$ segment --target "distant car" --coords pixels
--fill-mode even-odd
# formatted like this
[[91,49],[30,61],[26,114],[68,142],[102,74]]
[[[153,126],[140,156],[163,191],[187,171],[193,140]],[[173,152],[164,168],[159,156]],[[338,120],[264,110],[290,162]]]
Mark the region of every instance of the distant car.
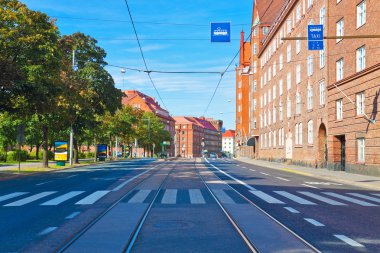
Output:
[[225,153],[221,153],[220,157],[223,158],[227,158],[227,155]]
[[210,158],[217,158],[217,157],[216,153],[210,153]]

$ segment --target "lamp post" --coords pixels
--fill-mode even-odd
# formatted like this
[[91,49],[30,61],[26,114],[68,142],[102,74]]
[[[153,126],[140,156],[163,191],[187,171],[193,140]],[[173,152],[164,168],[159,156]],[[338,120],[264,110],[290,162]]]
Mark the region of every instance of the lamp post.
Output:
[[122,77],[122,89],[125,90],[124,79],[126,71],[124,68],[121,68],[120,73],[121,71]]

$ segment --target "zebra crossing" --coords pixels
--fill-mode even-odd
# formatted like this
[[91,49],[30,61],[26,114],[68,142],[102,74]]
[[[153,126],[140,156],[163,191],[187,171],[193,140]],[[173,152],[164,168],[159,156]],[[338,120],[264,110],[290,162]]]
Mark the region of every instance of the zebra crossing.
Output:
[[378,207],[379,205],[374,203],[380,203],[380,198],[374,197],[380,195],[375,193],[370,193],[366,194],[360,193],[344,193],[324,192],[320,192],[316,193],[305,191],[299,191],[292,193],[285,191],[273,191],[272,190],[273,194],[257,190],[250,190],[249,192],[256,198],[269,204],[278,204],[282,205],[292,203],[303,205],[308,205],[312,206],[324,204],[335,206],[349,206],[351,203],[355,206],[372,207]]
[[[310,206],[323,205],[342,206],[380,207],[380,193],[362,193],[348,192],[344,193],[299,191],[292,192],[276,190],[272,191],[250,190],[251,198],[254,202],[261,201],[270,204],[278,205],[295,204]],[[95,192],[77,191],[62,192],[52,191],[46,191],[37,193],[21,192],[16,192],[0,195],[0,203],[1,207],[20,207],[35,204],[41,206],[57,206],[65,204],[69,202],[74,205],[81,206],[90,205],[94,204],[112,191],[105,190],[93,191]],[[204,189],[162,189],[155,203],[166,205],[184,204],[201,205],[214,202],[210,193]],[[153,198],[155,190],[145,189],[142,189],[133,191],[125,201],[130,204],[149,203]],[[237,199],[236,194],[233,194],[233,190],[221,189],[214,189],[212,192],[222,204],[242,204],[241,200]]]

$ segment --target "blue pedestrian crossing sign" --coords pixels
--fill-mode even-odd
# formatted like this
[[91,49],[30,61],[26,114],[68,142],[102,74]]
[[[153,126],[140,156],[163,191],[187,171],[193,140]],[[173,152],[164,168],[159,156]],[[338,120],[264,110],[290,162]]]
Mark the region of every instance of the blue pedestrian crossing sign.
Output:
[[230,22],[221,22],[217,23],[211,23],[211,42],[229,42],[231,41],[231,37],[230,33],[231,31],[231,26]]
[[324,36],[323,34],[324,30],[323,25],[308,25],[308,50],[324,50]]

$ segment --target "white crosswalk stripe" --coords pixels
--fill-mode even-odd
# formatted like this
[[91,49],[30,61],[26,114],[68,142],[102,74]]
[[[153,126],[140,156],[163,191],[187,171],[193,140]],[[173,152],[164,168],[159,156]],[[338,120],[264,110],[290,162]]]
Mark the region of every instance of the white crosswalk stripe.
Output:
[[22,195],[24,195],[28,193],[29,192],[15,192],[13,193],[1,196],[0,197],[0,202],[13,198],[18,197]]
[[64,194],[46,202],[45,202],[40,205],[47,206],[54,206],[63,203],[63,202],[68,200],[85,192],[83,191],[71,191],[71,192]]
[[299,191],[299,193],[300,193],[307,196],[318,200],[326,203],[331,205],[342,206],[346,206],[346,204],[330,199],[313,193],[309,192]]
[[287,192],[285,191],[273,191],[276,193],[293,201],[300,204],[305,205],[316,205],[315,203],[302,198],[295,195]]
[[261,191],[255,190],[251,190],[249,191],[257,197],[263,200],[268,203],[273,204],[285,204],[285,203],[265,193]]
[[354,196],[368,200],[378,203],[380,203],[380,199],[378,198],[373,197],[364,195],[359,193],[347,193],[350,195]]
[[49,192],[44,192],[33,195],[17,201],[4,205],[5,206],[22,206],[27,204],[45,197],[50,195],[56,193],[56,191],[47,191]]
[[235,204],[234,200],[228,195],[224,192],[225,191],[220,189],[218,190],[213,190],[214,195],[215,194],[219,201],[225,204]]
[[371,195],[379,196],[380,198],[380,194],[374,193]]
[[353,198],[338,194],[331,192],[324,192],[324,194],[340,199],[353,203],[363,206],[377,206],[377,205],[367,202]]
[[177,190],[175,189],[168,189],[166,190],[165,191],[165,192],[161,202],[163,204],[176,204],[177,192]]
[[97,191],[75,203],[77,205],[88,205],[93,204],[101,198],[108,194],[111,191]]
[[151,190],[140,190],[127,202],[130,203],[143,203],[147,197],[151,192]]
[[206,203],[204,199],[200,190],[201,189],[189,189],[189,195],[191,204],[204,204]]

